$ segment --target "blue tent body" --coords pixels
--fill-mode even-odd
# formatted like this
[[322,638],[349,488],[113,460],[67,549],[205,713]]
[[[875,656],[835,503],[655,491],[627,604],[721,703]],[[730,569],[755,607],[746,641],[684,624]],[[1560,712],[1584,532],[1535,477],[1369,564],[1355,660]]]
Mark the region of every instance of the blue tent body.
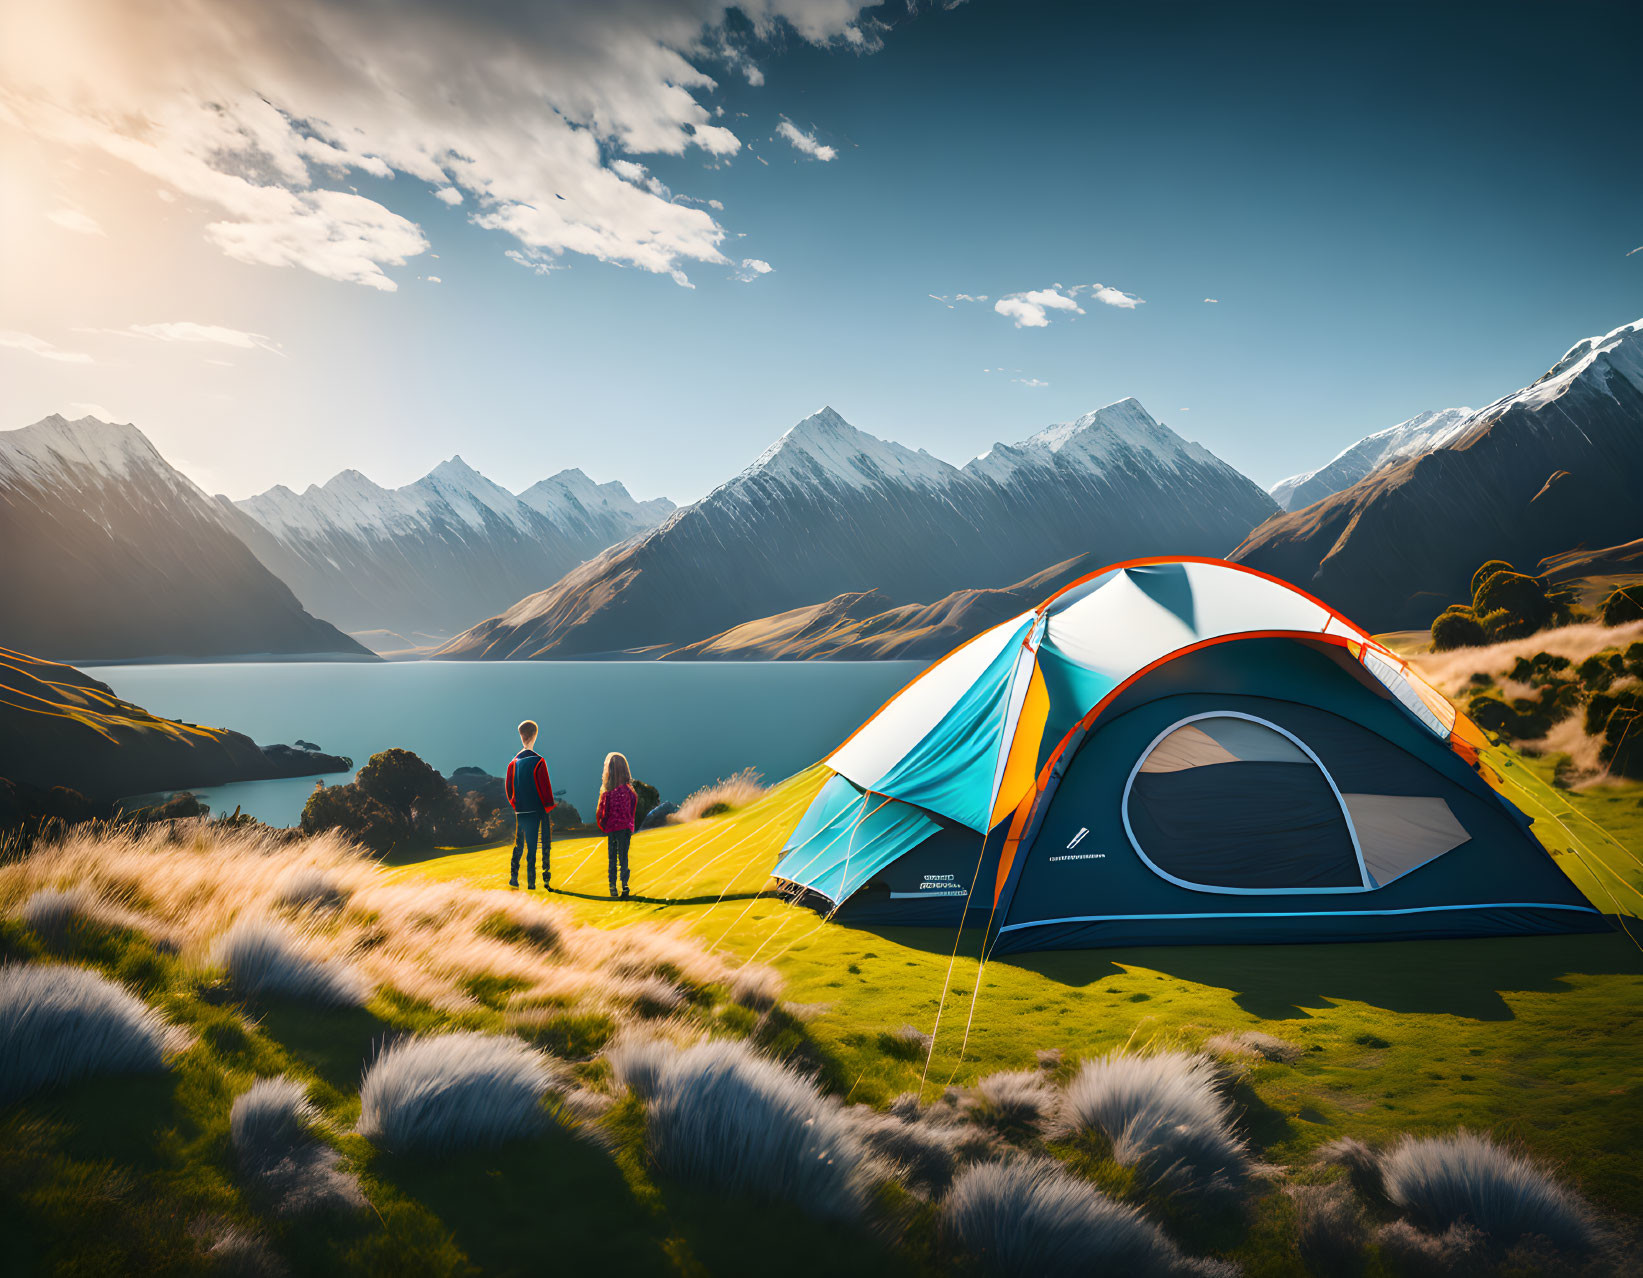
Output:
[[969,912],[984,916],[995,952],[1104,945],[1389,939],[1594,931],[1608,926],[1532,834],[1527,817],[1492,788],[1477,756],[1484,737],[1388,649],[1310,596],[1260,573],[1212,560],[1159,560],[1108,568],[954,650],[890,701],[826,761],[832,774],[788,840],[774,872],[799,897],[848,921],[953,925]]

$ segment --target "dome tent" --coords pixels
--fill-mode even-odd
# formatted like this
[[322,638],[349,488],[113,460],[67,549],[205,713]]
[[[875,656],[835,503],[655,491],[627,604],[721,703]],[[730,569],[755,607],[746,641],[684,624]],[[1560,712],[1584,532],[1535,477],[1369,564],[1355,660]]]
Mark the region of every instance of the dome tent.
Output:
[[1491,788],[1477,762],[1483,735],[1395,654],[1321,602],[1276,578],[1220,560],[1177,558],[1123,563],[1077,581],[1035,609],[987,630],[924,670],[825,761],[832,774],[787,841],[773,873],[803,899],[850,922],[956,924],[969,909],[987,918],[995,952],[1111,945],[1399,939],[1605,930],[1607,924],[1530,832],[1528,818]]

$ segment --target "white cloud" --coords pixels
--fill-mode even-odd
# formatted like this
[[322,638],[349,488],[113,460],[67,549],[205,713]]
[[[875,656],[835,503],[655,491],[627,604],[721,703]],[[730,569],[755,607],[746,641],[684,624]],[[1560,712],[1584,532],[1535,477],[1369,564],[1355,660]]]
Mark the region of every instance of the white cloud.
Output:
[[985,303],[989,298],[985,295],[972,295],[964,293],[957,293],[952,296],[932,294],[926,295],[943,304],[949,309],[954,309],[957,302],[974,302]]
[[1091,286],[1093,299],[1109,306],[1125,309],[1132,309],[1144,304],[1144,299],[1115,288],[1097,283]]
[[1012,382],[1031,388],[1043,388],[1048,387],[1049,383],[1034,377],[1026,378],[1011,378]]
[[69,363],[93,363],[92,357],[87,353],[61,349],[50,342],[27,333],[0,329],[0,348],[16,349],[50,361]]
[[436,189],[434,193],[436,197],[444,203],[453,207],[463,203],[464,198],[460,190],[454,187],[447,186]]
[[1635,254],[1643,251],[1643,244],[1626,253],[1625,256],[1629,257]]
[[97,220],[79,209],[71,208],[61,208],[46,215],[49,221],[64,229],[81,234],[100,236],[106,235],[105,230]]
[[435,275],[426,276],[427,282],[437,284],[442,283],[442,277]]
[[221,345],[242,349],[261,349],[278,353],[278,344],[266,336],[222,326],[185,321],[132,325],[128,331],[133,335],[165,342],[198,343]]
[[750,282],[760,276],[771,273],[774,268],[765,260],[754,258],[743,258],[733,277],[743,282]]
[[[389,291],[398,286],[387,271],[428,250],[422,228],[384,203],[346,188],[350,172],[426,183],[449,204],[454,193],[475,204],[474,222],[513,238],[531,261],[575,254],[684,279],[692,263],[725,264],[724,230],[709,212],[671,202],[649,185],[622,180],[610,158],[695,151],[712,160],[735,155],[743,143],[699,98],[717,86],[703,69],[731,6],[729,0],[630,0],[622,4],[501,5],[361,4],[348,0],[158,0],[136,7],[122,0],[57,0],[31,8],[25,36],[0,42],[0,118],[64,149],[97,151],[142,171],[211,214],[206,238],[236,261],[302,268],[328,278]],[[874,41],[857,23],[864,0],[738,0],[755,42],[788,38],[868,49]],[[833,158],[833,150],[816,143],[815,158]]]
[[1218,304],[1219,300],[1218,298],[1212,298],[1206,297],[1203,303],[1210,304]]
[[834,147],[820,143],[815,135],[800,129],[784,117],[777,127],[776,134],[790,143],[795,149],[819,161],[828,162],[836,158],[837,152]]
[[1007,295],[997,299],[993,308],[995,312],[1012,320],[1017,328],[1044,328],[1050,323],[1049,312],[1053,310],[1078,314],[1085,313],[1071,294],[1077,290],[1060,291],[1057,287]]

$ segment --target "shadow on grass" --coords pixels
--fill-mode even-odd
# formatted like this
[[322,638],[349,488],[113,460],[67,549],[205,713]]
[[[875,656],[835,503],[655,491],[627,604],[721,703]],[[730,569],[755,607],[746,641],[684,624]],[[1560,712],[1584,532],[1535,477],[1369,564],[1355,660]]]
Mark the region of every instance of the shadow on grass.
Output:
[[[1255,946],[1165,946],[1016,953],[991,959],[994,964],[1017,967],[1073,988],[1123,978],[1126,968],[1140,967],[1232,993],[1236,1005],[1265,1020],[1297,1019],[1345,1000],[1400,1013],[1441,1013],[1482,1021],[1504,1021],[1514,1018],[1503,992],[1557,993],[1569,989],[1569,975],[1643,975],[1643,955],[1617,928],[1613,933],[1360,943]],[[952,953],[954,928],[872,928],[861,929],[892,943],[931,953]],[[959,945],[960,958],[979,956],[981,927],[967,927]],[[1640,925],[1627,920],[1635,934]]]
[[915,1267],[864,1228],[819,1222],[786,1205],[758,1202],[662,1182],[669,1218],[703,1272],[726,1278],[762,1278],[779,1273],[784,1278],[834,1278],[842,1273],[857,1277],[912,1274]]
[[[723,896],[706,894],[688,897],[665,897],[634,894],[626,898],[627,903],[666,906],[696,906],[758,899],[762,897],[779,898],[778,892],[753,892],[730,893]],[[605,893],[572,891],[560,888],[549,889],[553,895],[595,902],[609,903],[620,900]]]
[[396,1029],[364,1009],[318,1009],[309,1004],[281,1000],[264,1003],[255,1012],[265,1032],[315,1072],[326,1084],[344,1093],[357,1089],[367,1062],[375,1055],[375,1044]]
[[379,1155],[372,1163],[372,1174],[432,1211],[450,1229],[468,1258],[485,1274],[563,1273],[655,1275],[673,1274],[655,1218],[635,1198],[610,1156],[560,1129],[551,1129],[544,1137],[491,1150],[446,1154]]

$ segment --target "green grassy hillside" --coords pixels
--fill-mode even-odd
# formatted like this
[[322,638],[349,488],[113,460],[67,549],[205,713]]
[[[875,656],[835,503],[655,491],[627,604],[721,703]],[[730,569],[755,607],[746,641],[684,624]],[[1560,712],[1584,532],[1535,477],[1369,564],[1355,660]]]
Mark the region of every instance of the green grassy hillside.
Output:
[[[1218,1032],[1261,1028],[1305,1049],[1294,1067],[1262,1066],[1251,1085],[1249,1120],[1270,1159],[1291,1163],[1338,1135],[1367,1139],[1467,1125],[1509,1136],[1568,1170],[1593,1198],[1629,1215],[1643,1214],[1643,1086],[1635,1063],[1643,1057],[1643,953],[1618,930],[1606,935],[1359,945],[1140,948],[1013,955],[987,963],[976,1000],[977,937],[961,939],[925,1085],[927,1099],[949,1081],[964,1084],[994,1070],[1031,1068],[1040,1049],[1087,1057],[1129,1042],[1198,1044]],[[819,768],[793,779],[737,814],[636,836],[632,849],[633,901],[609,902],[602,840],[561,841],[554,849],[555,899],[569,902],[579,919],[603,927],[639,920],[677,922],[708,944],[783,972],[789,1000],[820,1009],[806,1026],[828,1056],[830,1075],[858,1100],[879,1103],[920,1085],[923,1059],[906,1059],[889,1037],[905,1023],[928,1033],[934,1023],[955,939],[951,929],[851,929],[761,893],[781,844],[824,778]],[[1565,870],[1605,912],[1626,911],[1625,924],[1642,941],[1643,786],[1570,795],[1545,786],[1549,766],[1496,751],[1491,756]],[[402,873],[505,883],[508,849],[484,849],[426,861]],[[1574,834],[1586,846],[1579,857],[1566,851]],[[1593,818],[1625,846],[1606,841]],[[959,1055],[974,1002],[967,1049]]]

